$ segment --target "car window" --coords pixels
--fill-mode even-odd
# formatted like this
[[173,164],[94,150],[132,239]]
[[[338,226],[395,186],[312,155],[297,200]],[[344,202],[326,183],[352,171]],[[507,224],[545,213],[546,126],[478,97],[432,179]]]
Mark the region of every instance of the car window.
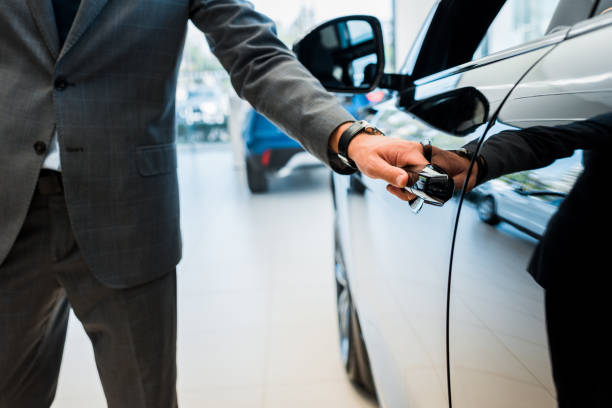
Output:
[[499,12],[491,24],[475,53],[472,59],[478,59],[500,51],[532,41],[544,36],[557,6],[560,0],[540,0],[536,1],[528,0],[508,0]]

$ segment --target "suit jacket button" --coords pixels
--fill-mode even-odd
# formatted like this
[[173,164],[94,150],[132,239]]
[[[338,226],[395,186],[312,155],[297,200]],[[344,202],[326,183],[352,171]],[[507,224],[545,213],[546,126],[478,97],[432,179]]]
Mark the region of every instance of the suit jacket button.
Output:
[[59,77],[55,80],[54,85],[55,89],[59,91],[63,91],[68,87],[68,83],[66,79],[62,77]]
[[33,147],[35,151],[38,155],[42,155],[47,151],[47,147],[45,143],[41,141],[36,141],[33,146]]

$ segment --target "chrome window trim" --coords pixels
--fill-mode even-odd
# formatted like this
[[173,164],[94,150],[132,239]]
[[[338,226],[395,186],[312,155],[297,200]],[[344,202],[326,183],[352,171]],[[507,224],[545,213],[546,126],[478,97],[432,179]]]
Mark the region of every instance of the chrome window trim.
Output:
[[424,77],[413,82],[417,86],[438,80],[442,78],[470,70],[496,62],[523,54],[543,48],[551,46],[559,43],[566,39],[570,29],[569,27],[564,29],[553,32],[539,39],[489,55],[480,59],[471,61],[425,77]]
[[571,27],[567,38],[573,38],[608,26],[612,25],[612,12],[603,15],[597,16],[583,21],[578,23]]
[[511,48],[495,53],[480,59],[471,61],[460,65],[419,79],[413,82],[416,86],[424,84],[452,75],[519,55],[556,44],[568,39],[574,38],[608,26],[612,25],[612,13],[610,13],[585,20],[574,25],[563,29],[557,30],[539,39]]

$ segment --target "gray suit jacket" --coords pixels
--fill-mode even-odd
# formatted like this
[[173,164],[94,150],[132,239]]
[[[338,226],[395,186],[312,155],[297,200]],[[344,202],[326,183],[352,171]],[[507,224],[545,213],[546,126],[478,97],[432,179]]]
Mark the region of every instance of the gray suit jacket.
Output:
[[[44,157],[32,147],[37,141],[50,142],[54,128],[58,130],[66,200],[74,233],[84,258],[97,278],[112,287],[126,287],[146,282],[172,270],[181,257],[174,121],[176,81],[188,19],[204,32],[212,50],[229,73],[234,88],[257,109],[294,137],[309,151],[330,166],[327,145],[330,134],[339,124],[353,119],[295,59],[275,36],[273,23],[242,0],[83,0],[64,46],[60,49],[51,0],[2,0],[0,10],[0,264],[5,259],[24,221]],[[68,83],[68,87],[54,86],[63,77]]]

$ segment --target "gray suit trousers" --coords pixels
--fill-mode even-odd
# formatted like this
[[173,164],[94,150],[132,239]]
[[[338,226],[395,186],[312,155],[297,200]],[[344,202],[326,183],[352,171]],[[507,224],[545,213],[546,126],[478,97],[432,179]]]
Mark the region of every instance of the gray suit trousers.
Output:
[[92,274],[82,259],[71,229],[63,194],[59,184],[54,186],[52,180],[44,192],[40,186],[30,206],[26,220],[8,257],[0,267],[0,408],[37,408],[50,406],[55,394],[66,332],[69,313],[71,307],[83,325],[93,345],[97,367],[109,407],[173,407],[177,406],[176,391],[176,274],[173,270],[154,281],[126,289],[114,289],[101,284]]

